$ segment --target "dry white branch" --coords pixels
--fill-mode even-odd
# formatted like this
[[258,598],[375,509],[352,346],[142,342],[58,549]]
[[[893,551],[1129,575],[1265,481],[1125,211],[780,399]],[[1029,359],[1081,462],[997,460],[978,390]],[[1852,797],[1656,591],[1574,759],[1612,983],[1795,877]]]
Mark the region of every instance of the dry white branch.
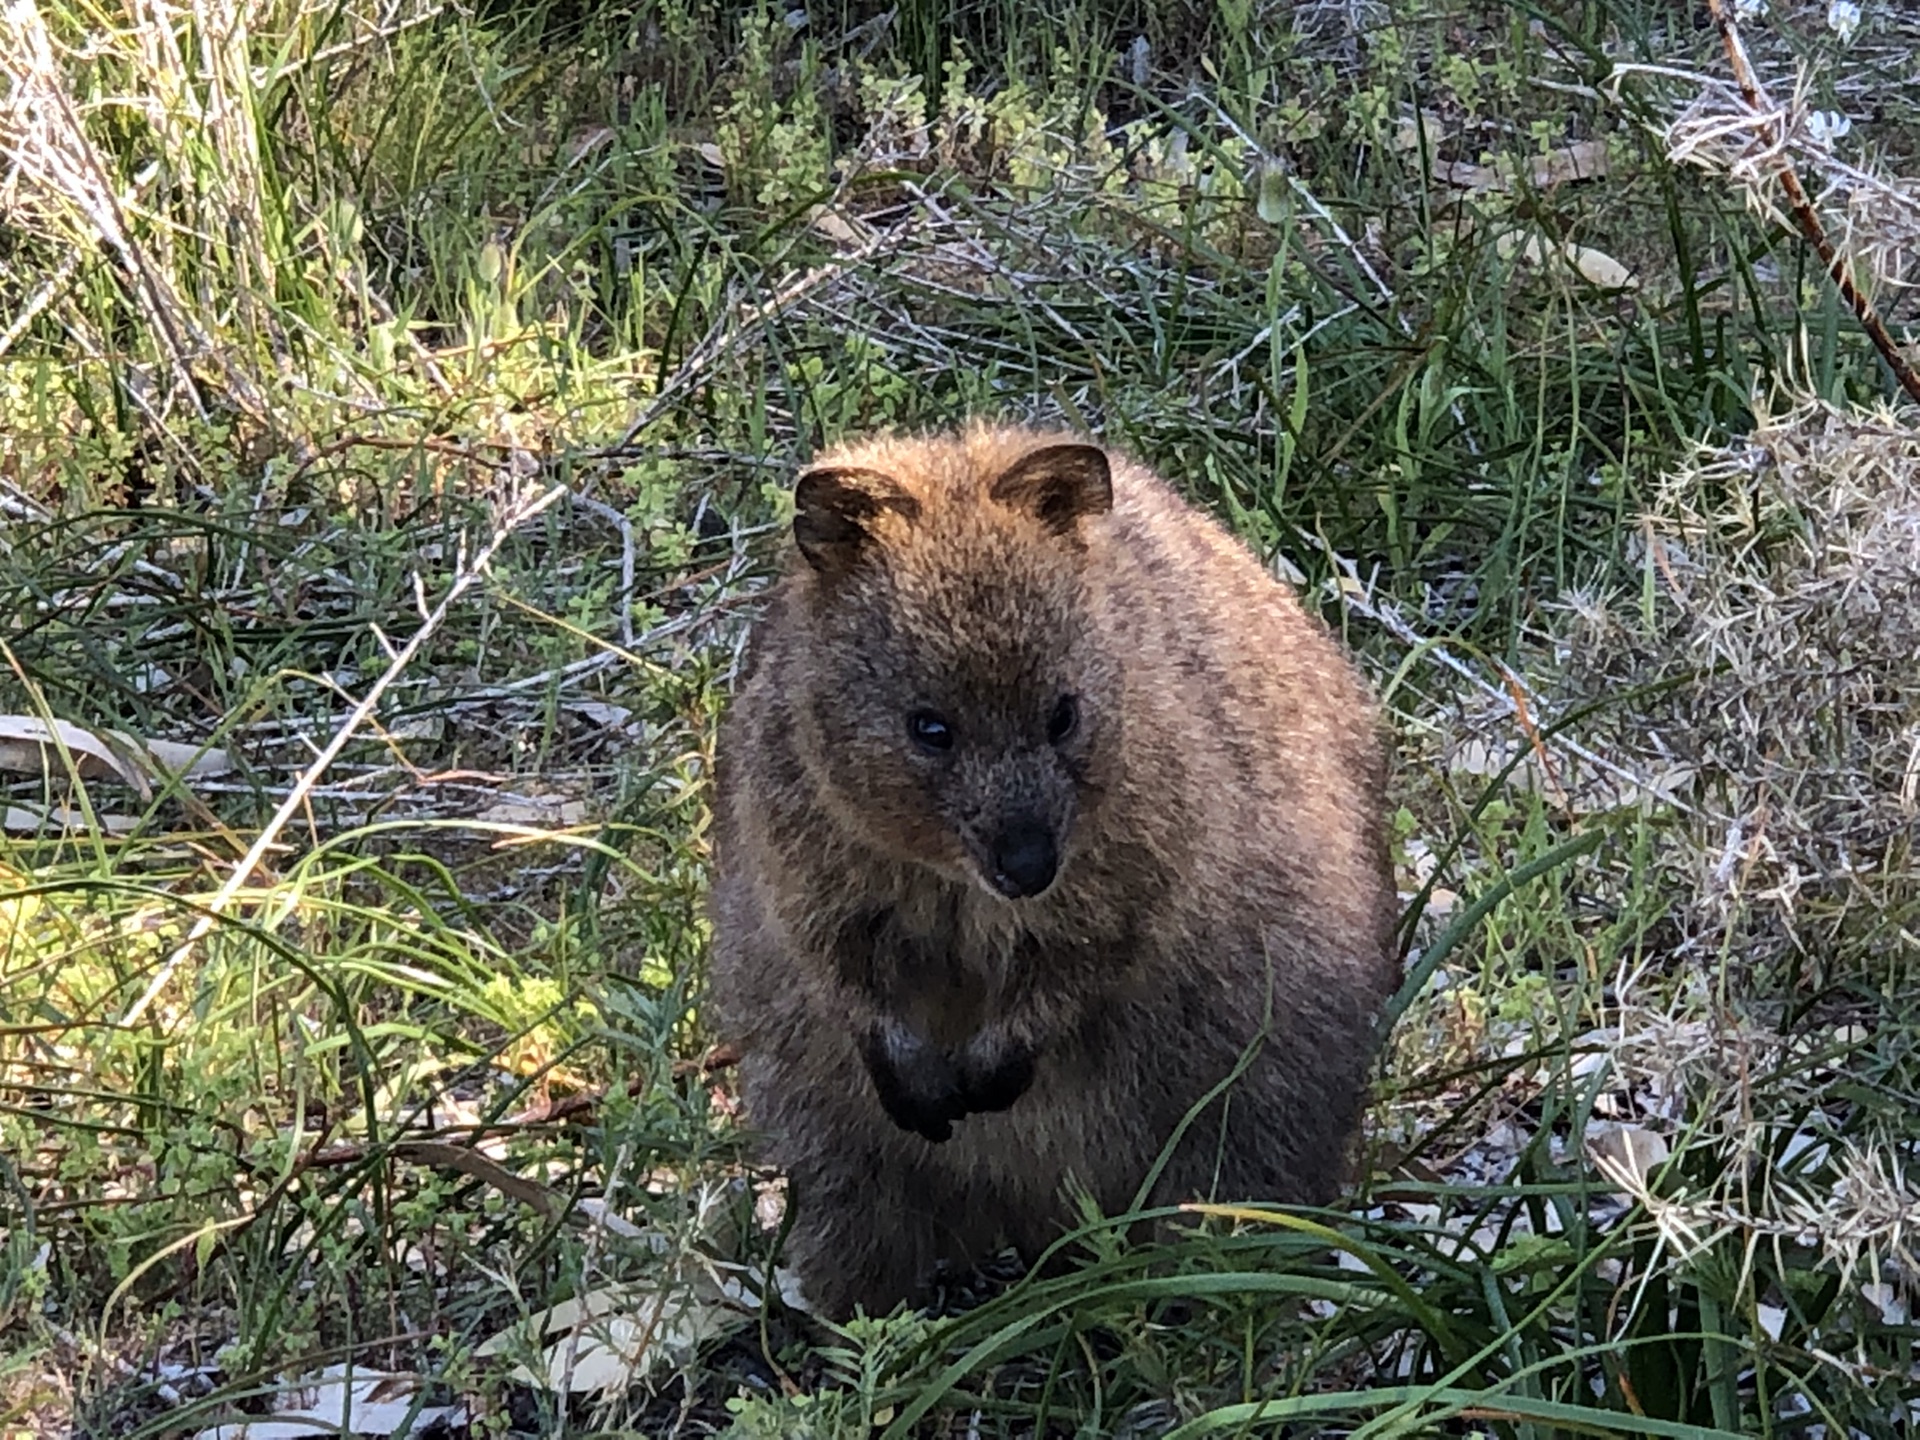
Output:
[[178,968],[228,909],[274,845],[282,831],[357,732],[371,719],[388,689],[399,679],[426,641],[435,634],[465,592],[485,574],[493,556],[514,531],[547,508],[565,492],[560,486],[541,489],[510,488],[497,500],[491,533],[476,553],[456,556],[452,580],[436,605],[424,614],[422,625],[392,653],[394,657],[295,784],[223,884],[204,904],[184,939],[165,960],[141,996],[129,1008],[120,1024],[133,1025],[158,997]]

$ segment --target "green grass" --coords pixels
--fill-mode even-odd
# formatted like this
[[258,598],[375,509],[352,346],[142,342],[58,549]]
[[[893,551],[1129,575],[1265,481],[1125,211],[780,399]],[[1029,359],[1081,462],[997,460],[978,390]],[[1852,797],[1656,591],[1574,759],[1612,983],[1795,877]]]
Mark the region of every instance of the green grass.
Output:
[[[0,278],[0,711],[220,750],[221,772],[129,787],[54,749],[44,772],[0,771],[0,803],[53,816],[0,833],[0,1428],[162,1437],[233,1419],[328,1364],[429,1376],[492,1433],[1003,1434],[1897,1434],[1915,1357],[1906,1180],[1874,1170],[1915,1143],[1913,962],[1895,923],[1803,931],[1817,964],[1761,965],[1691,922],[1696,852],[1676,808],[1541,782],[1535,738],[1572,774],[1696,682],[1690,671],[1556,692],[1565,597],[1654,595],[1642,520],[1695,445],[1744,435],[1754,398],[1790,381],[1840,405],[1888,394],[1883,371],[1806,256],[1723,179],[1672,166],[1651,130],[1694,92],[1622,61],[1718,70],[1714,36],[1679,2],[1395,5],[1354,28],[1347,7],[841,4],[806,11],[664,3],[363,14],[275,0],[229,42],[214,5],[180,11],[170,57],[147,8],[58,5],[5,23]],[[825,1326],[772,1306],[595,1403],[516,1384],[480,1345],[524,1316],[616,1283],[704,1294],[695,1254],[769,1263],[772,1243],[699,1010],[710,745],[795,466],[844,434],[988,412],[1081,423],[1136,452],[1306,580],[1382,684],[1399,734],[1408,981],[1352,1212],[1221,1216],[1145,1241],[1090,1216],[1066,1275],[1025,1280],[960,1313]],[[1801,17],[1755,35],[1808,62],[1818,104],[1881,84],[1886,110],[1861,139],[1909,160],[1912,107],[1876,49]],[[1585,1157],[1613,1118],[1660,1131],[1673,1159],[1622,1183]],[[1613,290],[1515,249],[1512,232],[1606,251],[1636,278]],[[1578,141],[1606,161],[1596,178],[1536,185],[1530,164]],[[300,778],[376,682],[381,701],[324,772]],[[1520,178],[1477,191],[1433,181],[1433,167],[1495,165]],[[1493,719],[1506,665],[1535,684],[1525,720]],[[558,501],[503,535],[503,497],[551,487]],[[297,785],[299,798],[249,874],[234,869]],[[498,542],[486,574],[434,616],[474,553]]]

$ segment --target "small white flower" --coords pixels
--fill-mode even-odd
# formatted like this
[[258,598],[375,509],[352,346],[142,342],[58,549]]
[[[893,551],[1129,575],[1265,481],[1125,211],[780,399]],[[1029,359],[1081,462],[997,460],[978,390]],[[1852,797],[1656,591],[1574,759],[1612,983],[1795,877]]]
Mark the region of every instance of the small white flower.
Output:
[[1852,0],[1830,0],[1827,10],[1826,21],[1828,26],[1839,38],[1843,44],[1850,42],[1861,21],[1862,15],[1861,5]]
[[1848,134],[1851,128],[1851,121],[1845,114],[1833,111],[1811,111],[1808,116],[1808,131],[1815,142],[1829,148],[1834,142]]

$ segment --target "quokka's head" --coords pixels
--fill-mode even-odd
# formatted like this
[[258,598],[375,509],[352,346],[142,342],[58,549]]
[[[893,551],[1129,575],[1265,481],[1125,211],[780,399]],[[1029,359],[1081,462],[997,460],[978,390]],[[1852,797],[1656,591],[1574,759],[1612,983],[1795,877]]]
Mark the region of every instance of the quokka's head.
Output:
[[807,762],[835,815],[881,853],[973,881],[1011,902],[1042,895],[1073,870],[1075,829],[1098,804],[1118,745],[1118,659],[1090,611],[1089,566],[1097,561],[1114,498],[1108,457],[1095,446],[1017,432],[976,430],[944,440],[880,442],[844,452],[803,473],[796,487],[797,599],[804,612],[805,696],[794,698]]

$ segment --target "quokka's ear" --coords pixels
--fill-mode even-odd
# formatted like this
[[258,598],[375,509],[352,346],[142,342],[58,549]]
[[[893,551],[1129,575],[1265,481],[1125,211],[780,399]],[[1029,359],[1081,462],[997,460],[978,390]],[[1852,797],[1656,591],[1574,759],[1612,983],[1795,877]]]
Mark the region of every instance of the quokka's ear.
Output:
[[877,542],[876,523],[889,512],[909,522],[918,517],[920,504],[889,475],[870,469],[829,467],[804,471],[796,484],[793,532],[796,543],[809,564],[823,576],[843,575],[861,563]]
[[1078,443],[1053,444],[1027,453],[992,484],[991,497],[1002,505],[1033,516],[1056,534],[1067,535],[1082,517],[1110,512],[1113,504],[1111,469],[1107,454],[1096,446]]

